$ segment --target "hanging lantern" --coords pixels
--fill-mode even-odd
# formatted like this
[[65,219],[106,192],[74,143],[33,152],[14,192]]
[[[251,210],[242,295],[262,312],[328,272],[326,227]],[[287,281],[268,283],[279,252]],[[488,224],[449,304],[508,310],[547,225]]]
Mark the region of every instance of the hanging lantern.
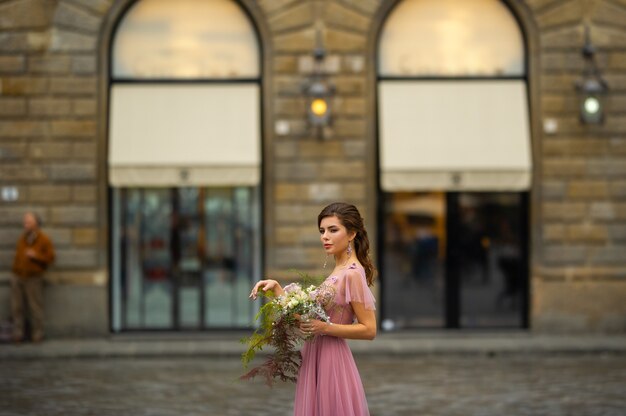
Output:
[[333,85],[329,83],[323,70],[323,64],[325,56],[325,50],[322,48],[315,48],[314,53],[315,64],[313,71],[310,76],[305,85],[304,90],[306,96],[307,116],[309,126],[316,130],[319,137],[323,137],[324,129],[330,125],[332,121],[332,109],[331,98],[333,97],[335,89]]
[[609,87],[602,77],[595,61],[595,47],[591,44],[588,26],[585,29],[585,44],[582,49],[582,53],[585,63],[582,79],[576,82],[576,86],[579,97],[579,108],[581,121],[586,124],[600,124],[604,122],[605,114],[604,108],[605,104],[605,97]]

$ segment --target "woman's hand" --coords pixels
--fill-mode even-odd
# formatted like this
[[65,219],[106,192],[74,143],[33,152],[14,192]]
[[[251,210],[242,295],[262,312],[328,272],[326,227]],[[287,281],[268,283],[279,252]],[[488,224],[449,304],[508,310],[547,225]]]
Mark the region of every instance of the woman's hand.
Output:
[[304,335],[325,335],[327,329],[331,324],[328,322],[321,321],[316,319],[312,319],[300,318],[300,329]]
[[270,289],[276,296],[283,295],[283,290],[279,283],[275,280],[271,279],[267,279],[265,280],[259,280],[253,288],[249,296],[250,299],[256,300],[258,291],[260,290],[264,292]]

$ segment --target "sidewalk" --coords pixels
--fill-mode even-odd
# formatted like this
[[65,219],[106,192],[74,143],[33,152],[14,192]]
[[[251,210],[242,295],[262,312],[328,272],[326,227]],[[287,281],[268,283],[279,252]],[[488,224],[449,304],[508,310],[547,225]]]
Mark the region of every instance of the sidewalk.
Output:
[[[357,355],[375,354],[392,356],[397,355],[476,354],[586,354],[605,353],[626,354],[626,335],[604,335],[600,334],[562,335],[535,334],[523,331],[481,332],[471,332],[467,331],[451,332],[410,332],[380,333],[374,341],[349,341],[352,351]],[[29,359],[138,357],[174,357],[213,356],[217,357],[238,356],[243,352],[244,346],[238,341],[249,332],[230,332],[228,333],[176,334],[132,334],[114,335],[105,338],[83,339],[51,339],[39,344],[24,343],[19,345],[9,344],[0,344],[0,360]]]

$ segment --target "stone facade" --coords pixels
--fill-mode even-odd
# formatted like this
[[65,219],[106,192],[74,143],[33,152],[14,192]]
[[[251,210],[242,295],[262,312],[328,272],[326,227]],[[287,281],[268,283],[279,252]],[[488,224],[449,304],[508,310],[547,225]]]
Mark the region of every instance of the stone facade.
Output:
[[[534,162],[534,183],[531,195],[531,329],[538,331],[626,331],[626,68],[626,3],[622,0],[507,0],[527,37]],[[8,282],[14,244],[20,230],[21,214],[27,209],[40,213],[58,249],[58,260],[48,277],[49,332],[86,335],[108,333],[108,213],[106,144],[109,46],[114,27],[131,0],[0,0],[0,186],[17,187],[18,201],[0,203],[0,319],[8,315]],[[241,0],[257,26],[263,47],[263,116],[265,259],[264,275],[280,275],[288,267],[317,271],[324,260],[317,241],[315,218],[324,203],[338,199],[351,201],[361,208],[372,240],[376,242],[376,210],[377,202],[375,62],[377,36],[387,11],[397,2],[387,0]],[[333,105],[334,121],[322,142],[307,129],[301,86],[312,65],[311,52],[316,44],[316,29],[321,29],[328,54],[325,67],[337,89]],[[579,123],[575,84],[584,66],[579,52],[584,42],[584,21],[589,24],[600,67],[610,87],[605,125],[587,126]],[[557,130],[549,133],[543,131],[545,121],[557,121]],[[278,122],[289,125],[287,134],[276,133]]]
[[[624,62],[626,46],[626,8],[624,2],[606,1],[528,1],[539,31],[540,49],[536,52],[540,65],[539,79],[540,87],[540,112],[534,122],[540,124],[550,119],[557,121],[558,129],[552,134],[544,132],[534,139],[537,144],[535,158],[537,168],[534,191],[536,195],[533,223],[533,239],[531,324],[534,329],[550,331],[592,330],[605,331],[624,331],[626,243],[620,233],[624,225],[624,195],[620,193],[626,177],[626,119],[623,112],[626,107]],[[584,41],[583,21],[589,23],[591,39],[598,50],[597,59],[610,88],[606,105],[607,118],[605,125],[582,125],[578,119],[578,99],[572,85],[580,76],[583,63],[580,57],[580,46]]]
[[103,250],[106,234],[102,233],[106,216],[100,209],[98,162],[102,155],[97,151],[99,119],[97,81],[101,75],[97,68],[99,36],[104,18],[112,2],[26,0],[0,2],[0,184],[17,188],[20,197],[14,202],[0,202],[0,276],[3,295],[1,315],[4,319],[8,313],[8,281],[14,246],[20,227],[22,213],[28,209],[39,213],[57,248],[57,263],[49,273],[46,294],[48,328],[50,333],[90,335],[106,333],[108,329],[106,263],[106,254]]

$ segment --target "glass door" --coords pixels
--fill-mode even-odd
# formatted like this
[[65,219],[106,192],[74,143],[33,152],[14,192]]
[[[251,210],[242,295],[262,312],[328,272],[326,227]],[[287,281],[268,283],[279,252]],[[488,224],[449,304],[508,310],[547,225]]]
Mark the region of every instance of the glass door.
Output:
[[141,327],[153,329],[166,328],[172,326],[172,281],[170,277],[170,271],[172,267],[171,236],[170,219],[173,213],[168,190],[150,189],[143,191],[129,189],[120,191],[120,195],[126,203],[120,213],[124,226],[119,232],[120,251],[125,254],[117,262],[120,267],[119,280],[124,289],[120,294],[122,324],[129,328]]
[[203,282],[205,300],[208,306],[204,312],[204,324],[211,327],[252,326],[252,303],[247,299],[252,282],[251,278],[257,258],[257,243],[259,236],[257,217],[255,213],[255,194],[248,188],[211,188],[204,193],[204,216],[205,220],[204,237]]
[[505,192],[484,193],[472,192],[455,193],[449,192],[395,192],[383,194],[384,204],[382,214],[384,228],[379,246],[381,250],[382,312],[382,328],[386,330],[406,328],[447,328],[527,327],[528,304],[527,193]]
[[202,319],[205,303],[202,294],[202,270],[203,248],[202,234],[203,224],[202,208],[200,196],[201,192],[200,188],[178,188],[173,191],[173,200],[176,214],[173,218],[174,239],[171,248],[173,255],[173,276],[175,284],[175,290],[174,297],[176,306],[174,319],[178,328],[195,329],[202,326]]
[[456,283],[458,294],[458,326],[469,328],[492,327],[525,327],[524,317],[526,312],[527,285],[528,281],[526,244],[525,193],[472,193],[466,192],[450,194],[448,206],[453,206],[454,215],[449,215],[448,222],[451,231],[458,237],[450,240],[449,260],[456,265],[450,270],[456,276],[450,276]]
[[445,249],[447,236],[445,227],[446,209],[445,193],[432,192],[430,193],[389,193],[385,195],[384,208],[384,229],[382,247],[382,267],[380,273],[383,285],[383,316],[382,325],[383,329],[426,327],[445,327],[444,312],[446,263],[445,258]]
[[114,189],[114,200],[113,267],[112,297],[114,330],[187,330],[250,327],[255,313],[254,304],[247,299],[252,282],[259,278],[260,263],[257,189],[248,187],[228,188],[190,188],[172,188]]

